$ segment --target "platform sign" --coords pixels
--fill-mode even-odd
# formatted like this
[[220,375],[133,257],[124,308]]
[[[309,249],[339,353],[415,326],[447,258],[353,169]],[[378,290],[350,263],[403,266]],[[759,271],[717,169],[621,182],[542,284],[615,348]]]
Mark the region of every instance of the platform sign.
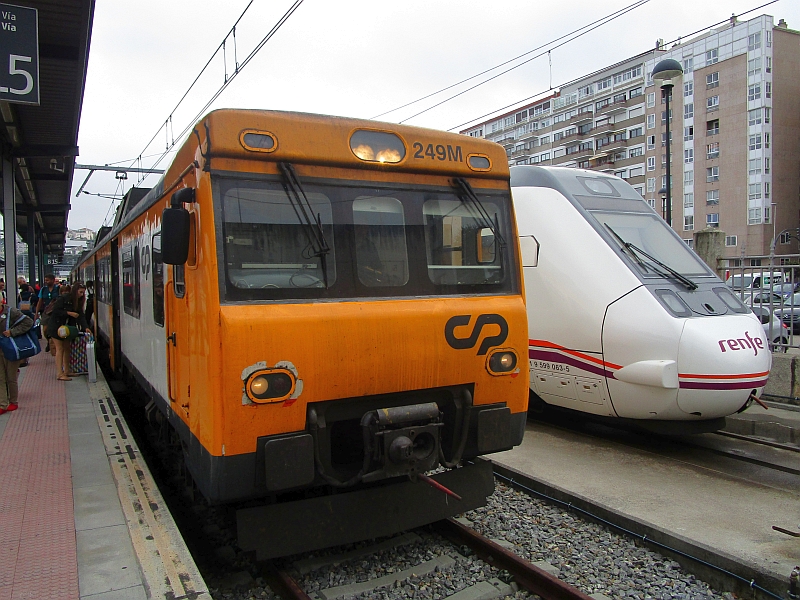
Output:
[[15,103],[40,104],[39,76],[38,9],[5,4],[0,4],[0,100]]

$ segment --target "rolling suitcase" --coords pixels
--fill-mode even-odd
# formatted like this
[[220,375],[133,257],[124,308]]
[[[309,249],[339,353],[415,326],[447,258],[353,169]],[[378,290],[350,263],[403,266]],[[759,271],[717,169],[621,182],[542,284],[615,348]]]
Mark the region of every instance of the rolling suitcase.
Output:
[[95,344],[93,336],[87,336],[86,351],[88,367],[88,380],[91,384],[97,381],[97,368],[95,352]]

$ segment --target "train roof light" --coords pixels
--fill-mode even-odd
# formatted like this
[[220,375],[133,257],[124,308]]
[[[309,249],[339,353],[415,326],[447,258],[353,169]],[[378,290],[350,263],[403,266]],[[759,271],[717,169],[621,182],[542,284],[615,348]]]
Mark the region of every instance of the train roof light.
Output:
[[355,156],[363,161],[383,163],[399,163],[405,158],[406,152],[405,145],[400,137],[393,133],[367,130],[355,130],[350,139],[350,147]]

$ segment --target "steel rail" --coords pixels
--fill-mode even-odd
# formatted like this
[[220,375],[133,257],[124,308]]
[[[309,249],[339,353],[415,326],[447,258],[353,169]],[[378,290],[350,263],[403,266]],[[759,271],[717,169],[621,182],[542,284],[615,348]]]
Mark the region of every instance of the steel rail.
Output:
[[267,567],[267,572],[266,577],[271,589],[282,598],[286,600],[312,600],[310,596],[306,594],[297,582],[285,571],[277,568],[274,563],[270,563]]
[[800,446],[795,446],[747,435],[724,431],[712,432],[716,435],[727,437],[734,439],[745,441],[756,444],[763,445],[783,450],[800,453]]
[[509,572],[520,585],[530,592],[538,595],[545,600],[591,600],[590,596],[536,566],[477,532],[451,519],[447,519],[434,523],[434,529],[452,542],[461,545],[465,545],[472,549],[482,560],[495,567]]

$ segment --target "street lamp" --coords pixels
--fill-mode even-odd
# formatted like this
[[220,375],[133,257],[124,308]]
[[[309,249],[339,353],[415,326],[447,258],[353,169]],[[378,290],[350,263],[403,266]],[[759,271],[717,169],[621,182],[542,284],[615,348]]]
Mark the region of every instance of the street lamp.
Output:
[[679,80],[684,71],[679,62],[673,59],[664,59],[657,64],[652,73],[652,77],[657,86],[659,84],[665,99],[666,109],[666,180],[666,222],[672,227],[671,170],[671,157],[670,153],[671,149],[670,138],[670,98],[672,89],[674,86],[674,81]]
[[658,192],[661,199],[661,206],[662,218],[666,219],[665,214],[667,203],[667,199],[669,192],[666,186],[663,186]]

